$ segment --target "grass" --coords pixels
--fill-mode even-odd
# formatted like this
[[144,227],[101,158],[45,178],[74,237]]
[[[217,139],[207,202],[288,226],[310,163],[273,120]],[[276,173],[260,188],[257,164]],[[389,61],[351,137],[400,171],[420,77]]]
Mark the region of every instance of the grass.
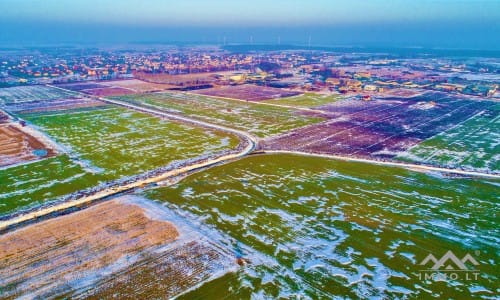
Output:
[[284,105],[303,108],[311,108],[329,104],[341,100],[341,96],[335,95],[326,95],[311,93],[304,93],[306,94],[295,96],[285,98],[262,101],[263,103],[267,103]]
[[8,213],[20,208],[43,202],[103,182],[141,173],[167,165],[173,162],[236,147],[239,142],[237,138],[220,132],[164,120],[150,115],[116,107],[109,106],[102,109],[85,109],[54,113],[43,113],[23,115],[24,119],[37,126],[69,151],[69,157],[65,155],[50,160],[46,160],[23,166],[0,170],[0,214]]
[[197,128],[179,123],[163,120],[156,117],[122,108],[114,107],[109,107],[104,109],[70,113],[63,113],[32,115],[23,117],[39,127],[58,142],[68,146],[84,160],[88,160],[96,167],[108,175],[130,175],[140,173],[166,165],[174,160],[188,158],[237,146],[238,139],[216,131]]
[[45,199],[53,199],[73,192],[82,189],[91,187],[104,180],[109,179],[104,176],[85,171],[82,167],[74,162],[66,155],[59,156],[28,164],[0,170],[0,215],[13,212],[21,208],[25,208],[34,205],[43,203]]
[[[302,296],[314,298],[331,298],[338,296],[353,298],[469,298],[496,293],[496,278],[498,274],[495,263],[498,252],[498,220],[494,213],[500,196],[498,189],[499,181],[442,178],[399,168],[288,155],[249,156],[248,158],[192,175],[174,186],[149,191],[146,196],[166,203],[169,207],[196,216],[205,223],[241,242],[252,264],[236,274],[225,276],[185,296],[185,300],[215,294],[219,297],[292,298]],[[477,281],[462,284],[418,280],[417,274],[422,267],[418,265],[429,253],[442,257],[449,249],[461,258],[469,252],[479,260],[481,276]],[[481,287],[491,292],[473,292]]]
[[476,170],[500,173],[500,146],[499,142],[500,138],[500,105],[497,104],[457,126],[421,143],[410,149],[405,153],[401,154],[398,158],[405,161],[412,161],[435,164],[453,168],[458,168],[463,167]]
[[150,105],[165,108],[175,113],[179,113],[194,118],[213,123],[246,131],[262,138],[286,132],[291,130],[297,128],[322,121],[322,118],[304,116],[292,109],[262,105],[255,103],[223,99],[192,94],[180,93],[156,93],[158,94],[138,95],[132,95],[117,97],[114,98],[133,103]]

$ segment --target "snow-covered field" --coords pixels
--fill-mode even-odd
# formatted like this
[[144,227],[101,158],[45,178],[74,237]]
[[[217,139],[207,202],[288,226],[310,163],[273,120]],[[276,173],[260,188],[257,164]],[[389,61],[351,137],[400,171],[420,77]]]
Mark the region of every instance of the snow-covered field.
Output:
[[[221,298],[228,296],[239,298],[272,298],[331,299],[338,295],[357,299],[430,298],[480,298],[496,294],[496,256],[499,240],[495,210],[499,197],[497,180],[475,180],[443,177],[439,174],[426,174],[398,168],[291,155],[261,155],[248,158],[192,175],[174,186],[147,191],[147,197],[163,201],[169,207],[229,235],[240,243],[245,256],[251,263],[236,276],[221,278],[186,295],[185,299],[205,298],[215,292]],[[474,284],[456,279],[447,283],[419,280],[419,270],[429,268],[418,265],[430,253],[439,258],[449,250],[461,258],[469,252],[479,261],[481,276]]]
[[500,173],[500,105],[497,104],[479,113],[470,119],[449,130],[445,131],[440,134],[417,145],[407,151],[400,154],[398,158],[402,160],[443,166],[453,168],[461,168],[486,172]]
[[0,286],[2,286],[2,297],[31,298],[67,298],[78,299],[90,297],[99,298],[121,298],[133,294],[137,297],[145,299],[171,297],[184,292],[204,282],[221,276],[236,269],[237,265],[231,250],[227,248],[217,240],[211,239],[188,222],[160,205],[139,197],[131,196],[123,196],[81,211],[20,229],[0,236],[0,261],[9,261],[8,265],[0,263]]
[[60,89],[43,86],[21,86],[17,87],[4,88],[0,89],[0,106],[23,103],[40,100],[50,100],[59,99],[78,96],[78,94],[69,91],[65,91]]
[[248,132],[259,137],[265,137],[284,132],[310,124],[316,123],[322,121],[322,118],[305,116],[295,110],[286,108],[261,105],[255,103],[209,97],[201,95],[182,93],[171,93],[165,92],[146,95],[135,95],[116,97],[116,99],[163,109],[192,118]]

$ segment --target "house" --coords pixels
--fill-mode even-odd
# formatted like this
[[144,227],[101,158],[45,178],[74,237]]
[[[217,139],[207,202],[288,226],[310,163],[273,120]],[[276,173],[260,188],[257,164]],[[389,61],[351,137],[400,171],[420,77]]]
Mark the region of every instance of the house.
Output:
[[377,91],[377,86],[373,85],[365,85],[363,89],[365,89],[363,90],[369,92],[373,92]]
[[336,78],[332,78],[330,77],[325,80],[326,85],[331,86],[339,86],[340,84],[340,79]]

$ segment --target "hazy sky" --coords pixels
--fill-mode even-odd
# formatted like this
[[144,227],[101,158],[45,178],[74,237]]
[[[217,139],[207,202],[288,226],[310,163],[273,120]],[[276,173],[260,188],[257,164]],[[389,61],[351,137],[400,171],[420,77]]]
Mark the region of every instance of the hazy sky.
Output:
[[[437,36],[442,36],[446,45],[456,43],[459,48],[464,45],[499,48],[500,18],[500,0],[323,0],[107,0],[0,0],[0,40],[6,41],[19,39],[26,42],[45,39],[49,41],[91,40],[156,40],[213,41],[224,36],[234,42],[245,42],[250,36],[257,42],[269,42],[279,37],[285,42],[301,41],[306,36],[311,36],[316,43],[335,43],[368,42],[382,40],[391,41],[390,35],[403,44],[419,44],[427,36],[430,41],[441,41]],[[413,39],[405,35],[415,35]]]

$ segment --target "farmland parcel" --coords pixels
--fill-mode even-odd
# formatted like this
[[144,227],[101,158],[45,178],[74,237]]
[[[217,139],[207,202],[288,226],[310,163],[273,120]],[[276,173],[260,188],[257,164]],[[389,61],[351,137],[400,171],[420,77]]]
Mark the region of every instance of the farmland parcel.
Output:
[[[494,115],[496,103],[492,101],[469,100],[439,93],[430,93],[414,98],[393,98],[364,101],[353,99],[338,100],[334,103],[317,107],[308,115],[320,115],[329,120],[297,129],[265,140],[262,144],[264,149],[279,150],[290,150],[315,153],[332,154],[381,159],[392,159],[421,142],[453,127],[480,113],[487,115]],[[494,135],[487,137],[489,133],[482,133],[486,140],[495,139]],[[489,156],[494,155],[494,149],[485,149]],[[463,127],[467,128],[474,125],[464,123]],[[474,152],[476,147],[471,146],[469,151]],[[433,165],[434,160],[427,161]]]
[[88,297],[103,298],[118,297],[122,299],[134,295],[141,298],[160,297],[172,297],[214,276],[234,269],[235,263],[229,252],[210,241],[190,226],[177,221],[175,217],[160,206],[136,197],[126,196],[108,202],[102,203],[80,212],[46,221],[0,236],[0,286],[2,286],[2,297],[53,298],[84,298]]
[[180,93],[158,93],[147,95],[136,95],[117,97],[116,99],[138,104],[147,105],[208,122],[238,129],[246,131],[260,137],[265,137],[281,133],[310,124],[314,124],[323,120],[323,118],[314,116],[305,116],[292,109],[261,105],[249,102],[222,99],[192,94]]
[[[213,227],[239,241],[245,255],[252,263],[236,274],[228,275],[204,286],[190,294],[185,299],[214,297],[259,298],[294,298],[303,297],[331,299],[338,295],[353,298],[415,298],[424,299],[432,297],[460,299],[495,295],[497,287],[497,269],[496,265],[498,233],[493,212],[499,200],[498,180],[454,179],[432,174],[425,174],[393,167],[289,155],[264,155],[251,157],[190,176],[175,186],[157,189],[147,193],[148,197],[162,201],[172,209],[188,212]],[[418,279],[419,270],[430,267],[419,265],[429,253],[441,258],[449,249],[462,259],[468,251],[478,260],[481,275],[472,283],[459,280],[439,281]]]
[[110,181],[138,174],[187,159],[211,154],[233,148],[240,142],[236,137],[216,131],[161,119],[150,115],[112,106],[97,109],[80,109],[62,112],[25,114],[21,116],[46,133],[61,146],[67,154],[28,165],[0,170],[0,181],[2,185],[0,192],[0,214],[10,213],[18,209],[45,202],[70,193]]

